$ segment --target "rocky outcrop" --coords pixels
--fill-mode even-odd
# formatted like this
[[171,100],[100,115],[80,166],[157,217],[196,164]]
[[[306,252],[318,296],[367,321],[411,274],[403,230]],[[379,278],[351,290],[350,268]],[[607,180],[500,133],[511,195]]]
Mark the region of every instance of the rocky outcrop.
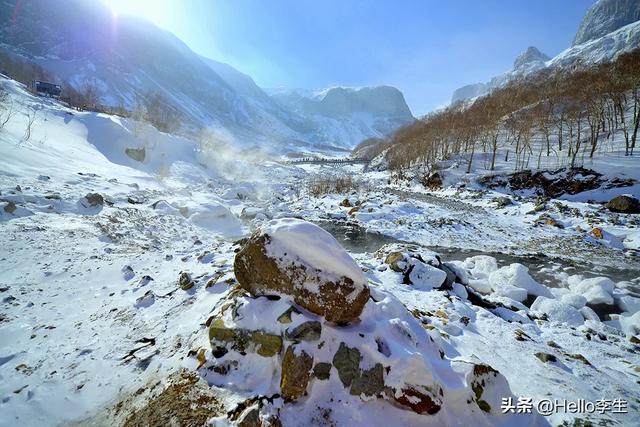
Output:
[[591,7],[582,21],[573,42],[573,46],[588,42],[606,35],[624,26],[634,22],[640,20],[640,0],[600,0]]
[[[346,323],[356,321],[369,297],[369,289],[360,269],[339,245],[333,237],[319,227],[303,221],[291,220],[286,222],[273,221],[253,235],[237,254],[234,264],[234,271],[237,279],[241,286],[253,295],[274,295],[287,297],[300,306],[333,322]],[[316,253],[300,254],[293,253],[290,248],[306,244],[300,240],[305,232],[310,235],[317,241],[308,243],[312,245],[319,243],[321,248],[333,251],[332,256],[349,264],[346,269],[335,272],[327,271],[311,263]]]
[[[501,416],[499,408],[501,397],[512,396],[505,379],[495,369],[478,361],[459,358],[448,359],[444,351],[429,333],[428,325],[420,323],[393,295],[375,287],[367,287],[365,305],[358,309],[357,321],[347,325],[332,321],[334,313],[346,313],[350,311],[348,298],[333,299],[331,312],[316,313],[298,302],[296,290],[313,283],[321,293],[323,282],[315,279],[317,275],[350,278],[354,285],[362,281],[346,253],[342,253],[313,226],[296,220],[270,223],[250,239],[236,256],[240,285],[233,286],[217,305],[207,323],[211,349],[198,348],[189,352],[201,375],[211,384],[229,388],[251,397],[230,412],[229,418],[237,425],[289,425],[284,421],[292,415],[299,425],[313,424],[315,415],[320,411],[326,423],[331,424],[329,415],[337,402],[351,402],[346,411],[362,409],[357,403],[386,402],[401,410],[412,424],[422,423],[417,417],[433,417],[423,420],[426,424],[449,425],[455,420]],[[412,280],[411,286],[444,283],[448,275],[436,256],[430,253],[421,253],[401,245],[391,245],[380,255],[391,270]],[[322,248],[320,253],[308,252],[309,247]],[[447,313],[435,313],[446,320]],[[494,423],[488,418],[482,422],[488,425]],[[340,258],[344,265],[335,265]],[[260,253],[246,254],[254,249]],[[291,241],[294,236],[303,240]]]

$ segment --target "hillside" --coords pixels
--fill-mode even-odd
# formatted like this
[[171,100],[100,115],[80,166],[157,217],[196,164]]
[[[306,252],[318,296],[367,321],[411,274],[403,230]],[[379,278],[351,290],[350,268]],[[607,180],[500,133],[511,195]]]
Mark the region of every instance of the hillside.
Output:
[[636,0],[598,0],[587,13],[583,19],[572,46],[560,53],[555,58],[550,58],[534,47],[530,47],[517,57],[512,69],[500,75],[494,77],[488,82],[465,86],[455,91],[452,96],[451,104],[462,101],[469,100],[485,95],[509,83],[534,78],[539,73],[570,71],[576,68],[587,68],[599,63],[613,61],[619,54],[633,50],[640,47],[640,3]]
[[[287,108],[274,101],[247,76],[227,65],[199,56],[173,35],[139,18],[124,16],[114,17],[111,11],[100,3],[75,0],[63,0],[55,3],[43,0],[19,3],[3,0],[0,4],[1,39],[0,47],[16,61],[28,61],[39,66],[57,82],[67,84],[79,91],[91,89],[96,92],[98,104],[132,110],[147,97],[158,94],[178,113],[186,131],[196,133],[202,128],[222,130],[233,136],[235,146],[272,151],[276,155],[298,152],[328,151],[351,148],[363,138],[384,135],[413,119],[401,94],[392,100],[398,104],[394,111],[379,111],[372,115],[364,114],[358,100],[347,107],[333,111],[330,118]],[[330,131],[338,126],[339,131]]]

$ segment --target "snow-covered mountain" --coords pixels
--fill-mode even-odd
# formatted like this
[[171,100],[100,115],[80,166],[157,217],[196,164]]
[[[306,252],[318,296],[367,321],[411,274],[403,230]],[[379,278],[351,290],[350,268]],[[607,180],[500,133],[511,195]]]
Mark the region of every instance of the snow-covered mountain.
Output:
[[307,137],[310,141],[319,144],[325,141],[345,148],[354,147],[350,141],[361,141],[370,137],[380,137],[390,133],[397,128],[414,120],[402,94],[398,89],[387,86],[356,88],[335,87],[318,91],[293,90],[289,91],[280,89],[270,90],[273,98],[284,108],[306,118]]
[[398,109],[382,110],[372,117],[361,117],[356,105],[351,105],[356,110],[340,109],[332,119],[341,126],[337,132],[327,133],[327,123],[315,116],[309,117],[290,111],[259,88],[250,77],[225,64],[199,56],[175,36],[142,19],[128,16],[114,16],[110,9],[99,2],[73,0],[16,2],[12,0],[1,0],[0,5],[0,48],[21,60],[34,62],[52,74],[60,82],[68,83],[79,90],[89,81],[99,88],[103,105],[132,107],[138,99],[149,93],[160,93],[182,114],[191,129],[196,130],[202,127],[224,128],[240,146],[258,146],[279,152],[312,150],[319,145],[350,148],[366,137],[380,136],[413,119],[401,94],[395,100],[402,103],[403,115],[395,114]]
[[591,7],[582,21],[573,42],[573,46],[579,45],[591,40],[597,39],[633,22],[640,20],[640,0],[600,0]]
[[586,66],[614,59],[620,53],[627,52],[640,47],[640,0],[600,0],[588,11],[580,26],[572,46],[551,59],[534,47],[529,47],[517,57],[511,70],[492,78],[489,82],[466,85],[454,91],[451,100],[451,104],[484,95],[512,81],[529,77],[544,69],[565,68],[572,68],[578,66]]

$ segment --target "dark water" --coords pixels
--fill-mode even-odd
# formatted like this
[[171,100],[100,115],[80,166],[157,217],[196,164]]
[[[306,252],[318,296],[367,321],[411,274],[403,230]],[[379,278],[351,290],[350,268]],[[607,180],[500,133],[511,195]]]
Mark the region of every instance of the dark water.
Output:
[[[624,281],[632,281],[635,286],[631,290],[640,295],[640,271],[633,269],[615,268],[606,266],[577,263],[565,258],[547,256],[543,254],[518,255],[445,247],[425,246],[412,242],[402,241],[390,236],[373,232],[369,232],[355,223],[343,221],[321,221],[316,223],[334,236],[350,253],[373,253],[386,244],[395,243],[409,243],[439,253],[442,261],[460,260],[479,255],[488,255],[496,258],[499,266],[503,266],[515,263],[519,263],[527,266],[532,277],[537,281],[551,287],[561,286],[554,274],[561,271],[570,275],[575,274],[581,274],[587,278],[594,277],[608,277],[615,282]],[[546,271],[550,269],[554,271]]]

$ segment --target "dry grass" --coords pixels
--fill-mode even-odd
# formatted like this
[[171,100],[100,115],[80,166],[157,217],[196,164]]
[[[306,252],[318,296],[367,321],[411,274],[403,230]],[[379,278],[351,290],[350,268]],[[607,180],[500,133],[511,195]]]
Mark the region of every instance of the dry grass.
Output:
[[347,194],[356,191],[366,190],[367,186],[363,181],[356,179],[351,175],[332,176],[330,175],[321,175],[319,176],[315,176],[309,179],[306,184],[307,190],[312,196],[317,197],[327,194]]

